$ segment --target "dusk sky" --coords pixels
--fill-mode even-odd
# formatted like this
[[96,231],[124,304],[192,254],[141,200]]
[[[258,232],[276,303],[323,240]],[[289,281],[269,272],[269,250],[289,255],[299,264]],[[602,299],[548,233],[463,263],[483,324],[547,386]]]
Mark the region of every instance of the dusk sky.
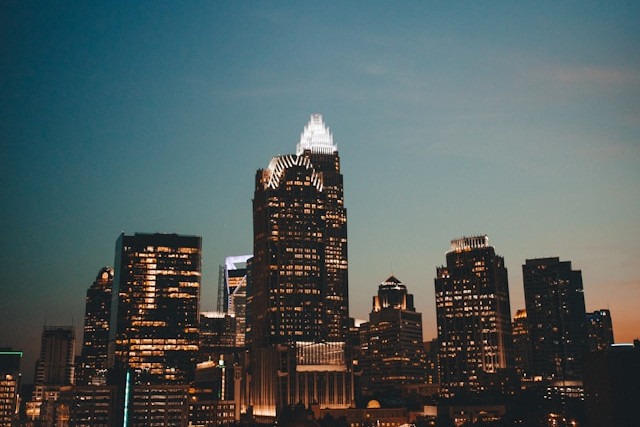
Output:
[[0,1],[0,183],[2,189],[0,275],[0,345],[24,350],[23,375],[31,379],[43,325],[77,325],[77,343],[81,343],[85,293],[101,267],[114,264],[115,241],[121,232],[167,232],[203,236],[202,311],[215,308],[219,264],[226,256],[252,253],[252,202],[255,171],[267,166],[272,156],[292,153],[311,113],[322,113],[340,152],[348,217],[350,316],[367,320],[378,284],[394,273],[415,296],[416,309],[423,313],[425,341],[436,337],[434,277],[453,238],[486,233],[508,268],[512,311],[524,307],[521,265],[529,258],[558,256],[582,271],[587,310],[611,309],[616,342],[629,342],[640,333],[640,1],[470,2],[384,1],[316,2]]

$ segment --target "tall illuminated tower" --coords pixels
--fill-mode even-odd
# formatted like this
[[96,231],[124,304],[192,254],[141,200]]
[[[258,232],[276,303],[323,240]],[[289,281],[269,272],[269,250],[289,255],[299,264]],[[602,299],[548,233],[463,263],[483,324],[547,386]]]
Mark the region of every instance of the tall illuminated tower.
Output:
[[[253,203],[254,235],[254,257],[248,261],[249,281],[247,293],[247,336],[253,359],[254,411],[272,412],[274,406],[288,404],[281,394],[277,403],[273,394],[275,377],[272,365],[277,358],[272,351],[278,346],[300,347],[304,343],[337,343],[314,348],[317,365],[322,365],[320,354],[324,351],[335,353],[338,347],[343,349],[348,331],[347,220],[343,197],[343,180],[337,146],[333,142],[333,137],[319,114],[313,114],[304,129],[295,154],[274,157],[267,168],[257,170]],[[294,374],[281,372],[279,378],[290,378]]]
[[76,385],[101,385],[106,383],[107,360],[109,336],[109,326],[111,307],[111,300],[114,270],[109,267],[102,267],[98,273],[95,280],[86,292],[86,298],[83,342],[81,356],[77,358]]
[[532,375],[551,381],[582,380],[582,356],[587,349],[586,314],[581,270],[572,270],[571,261],[561,261],[556,257],[526,260],[522,267],[528,329],[532,347]]
[[457,394],[475,394],[486,390],[495,383],[498,375],[506,369],[512,367],[512,334],[507,273],[503,257],[496,255],[494,248],[489,245],[487,236],[462,237],[451,242],[451,249],[446,255],[447,266],[438,267],[435,281],[438,339],[440,344],[439,359],[441,388],[445,396],[453,396]]
[[110,366],[127,370],[138,380],[154,384],[185,384],[193,378],[198,349],[199,298],[201,275],[201,238],[196,236],[186,236],[174,234],[147,234],[137,233],[130,237],[122,233],[118,239],[116,245],[115,270],[111,311],[109,353]]

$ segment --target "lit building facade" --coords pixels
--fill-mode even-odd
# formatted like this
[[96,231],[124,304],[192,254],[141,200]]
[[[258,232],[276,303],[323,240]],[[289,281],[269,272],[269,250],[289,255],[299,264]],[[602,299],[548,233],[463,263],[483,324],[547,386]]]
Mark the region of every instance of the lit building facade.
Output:
[[254,256],[248,261],[247,318],[247,338],[252,357],[252,401],[254,413],[275,416],[275,408],[290,403],[276,400],[285,394],[276,392],[276,373],[280,358],[278,347],[284,346],[295,352],[296,343],[345,342],[349,331],[348,302],[347,221],[343,198],[343,180],[340,170],[340,159],[332,135],[320,115],[314,114],[304,129],[295,154],[273,157],[267,169],[257,170],[253,203],[254,233]]
[[13,426],[17,419],[19,404],[19,392],[21,384],[21,375],[20,364],[22,357],[22,352],[13,350],[9,348],[0,348],[0,426]]
[[512,326],[514,357],[514,362],[515,368],[521,379],[526,380],[532,380],[531,375],[531,361],[532,357],[531,348],[531,344],[528,333],[527,316],[526,310],[522,309],[516,311]]
[[408,293],[406,286],[395,277],[391,276],[379,286],[377,295],[373,297],[373,306],[368,323],[361,325],[361,330],[363,337],[361,341],[361,366],[363,374],[363,385],[368,393],[382,392],[390,390],[397,390],[407,385],[426,383],[426,363],[422,335],[422,315],[414,310],[413,295]]
[[80,385],[106,385],[107,362],[109,335],[109,327],[111,307],[111,301],[114,270],[109,267],[103,267],[98,273],[95,280],[86,293],[83,343],[80,357],[76,360],[77,364],[75,384]]
[[588,342],[588,347],[589,351],[605,350],[614,343],[614,335],[611,314],[608,309],[601,309],[586,314],[586,319]]
[[447,266],[438,267],[435,282],[437,324],[438,330],[440,383],[443,396],[451,397],[458,394],[479,393],[493,386],[501,374],[512,368],[513,364],[510,307],[507,272],[503,257],[496,255],[494,247],[490,246],[486,235],[461,238],[451,241],[451,249],[446,255]]
[[110,366],[132,372],[134,380],[152,384],[187,384],[193,377],[199,346],[198,324],[199,320],[199,299],[201,275],[201,238],[196,236],[185,236],[174,234],[137,234],[129,236],[122,233],[116,244],[115,270],[110,327],[109,358]]
[[571,261],[560,261],[557,257],[526,260],[522,267],[527,318],[528,332],[532,347],[532,375],[541,379],[551,381],[582,380],[582,358],[587,348],[586,337],[586,315],[581,270],[572,270]]
[[226,257],[224,266],[220,266],[219,273],[218,302],[217,311],[223,313],[227,314],[235,319],[235,346],[241,348],[245,346],[246,326],[246,307],[247,271],[246,264],[251,255],[243,255],[239,256]]

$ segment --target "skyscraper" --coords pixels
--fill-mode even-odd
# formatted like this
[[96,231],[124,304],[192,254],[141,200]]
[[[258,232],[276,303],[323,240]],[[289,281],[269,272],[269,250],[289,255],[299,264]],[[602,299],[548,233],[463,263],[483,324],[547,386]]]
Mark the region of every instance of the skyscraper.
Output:
[[588,345],[589,351],[605,350],[614,343],[614,338],[611,314],[608,309],[601,309],[587,314],[586,323],[587,327]]
[[225,265],[220,267],[218,294],[218,312],[227,314],[235,319],[234,324],[235,346],[240,348],[245,346],[246,325],[246,305],[247,273],[246,262],[252,255],[231,256],[225,259]]
[[113,281],[113,269],[109,267],[102,267],[98,273],[95,280],[87,291],[85,311],[83,344],[80,357],[77,361],[76,384],[81,385],[102,385],[106,383],[107,358],[109,337],[109,326],[111,307],[111,300]]
[[201,275],[201,238],[196,236],[186,236],[174,234],[146,234],[138,233],[129,237],[123,233],[118,239],[116,245],[115,270],[111,311],[109,351],[110,366],[128,370],[133,377],[154,384],[175,384],[186,383],[193,378],[198,350],[199,299]]
[[373,306],[369,318],[369,322],[361,326],[363,337],[361,341],[364,385],[372,393],[393,390],[398,390],[407,385],[424,384],[426,380],[426,365],[422,334],[422,314],[416,311],[413,302],[413,295],[408,293],[406,286],[395,277],[391,276],[379,285],[377,295],[373,297]]
[[438,267],[435,282],[437,323],[440,348],[439,355],[441,390],[446,397],[458,394],[483,392],[496,382],[497,375],[512,367],[512,335],[507,270],[504,265],[503,257],[496,255],[494,248],[488,244],[488,236],[474,236],[456,239],[451,242],[451,249],[446,255],[447,266]]
[[[320,115],[314,114],[304,129],[295,154],[274,157],[267,168],[256,171],[253,205],[254,231],[254,256],[249,261],[249,286],[247,292],[247,336],[252,353],[254,411],[274,414],[275,405],[286,405],[281,394],[276,403],[274,363],[279,359],[274,353],[277,346],[288,346],[294,351],[298,343],[315,343],[340,342],[342,346],[314,346],[314,352],[333,351],[343,347],[349,329],[347,267],[347,221],[343,198],[343,181],[337,147],[333,142],[333,137]],[[298,349],[298,354],[306,354],[306,350]]]
[[550,258],[530,259],[522,266],[528,329],[532,347],[532,375],[547,380],[582,380],[582,358],[586,348],[586,315],[581,270],[572,270],[570,261],[561,261],[556,257]]
[[42,333],[41,342],[40,356],[36,364],[34,387],[31,402],[27,402],[27,414],[32,420],[40,417],[43,402],[56,402],[60,394],[60,387],[74,384],[75,338],[75,334],[73,326],[45,326]]

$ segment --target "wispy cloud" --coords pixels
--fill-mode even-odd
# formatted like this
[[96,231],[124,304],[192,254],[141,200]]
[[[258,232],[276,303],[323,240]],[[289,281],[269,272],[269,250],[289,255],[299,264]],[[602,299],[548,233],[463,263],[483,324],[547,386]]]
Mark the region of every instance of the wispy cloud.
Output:
[[635,85],[640,83],[640,70],[629,68],[603,67],[584,65],[569,66],[565,65],[546,65],[539,68],[530,74],[535,78],[541,78],[563,84],[585,84],[603,86],[610,86]]
[[640,70],[632,69],[605,67],[585,66],[565,67],[551,67],[541,70],[542,75],[560,83],[569,84],[585,84],[608,85],[619,85],[636,84],[640,83]]

